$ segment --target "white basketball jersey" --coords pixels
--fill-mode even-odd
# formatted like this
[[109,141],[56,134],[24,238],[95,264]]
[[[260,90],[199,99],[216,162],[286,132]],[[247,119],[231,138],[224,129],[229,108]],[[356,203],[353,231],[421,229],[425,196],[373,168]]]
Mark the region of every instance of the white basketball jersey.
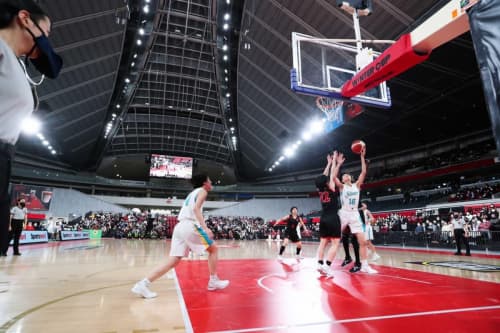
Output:
[[360,192],[355,183],[350,186],[344,184],[343,189],[340,196],[341,198],[341,205],[343,210],[356,211],[358,210]]
[[194,190],[187,196],[179,213],[178,217],[179,221],[190,220],[191,222],[193,221],[197,222],[196,217],[194,213],[194,210],[197,198],[199,193],[202,189],[202,187],[201,187]]

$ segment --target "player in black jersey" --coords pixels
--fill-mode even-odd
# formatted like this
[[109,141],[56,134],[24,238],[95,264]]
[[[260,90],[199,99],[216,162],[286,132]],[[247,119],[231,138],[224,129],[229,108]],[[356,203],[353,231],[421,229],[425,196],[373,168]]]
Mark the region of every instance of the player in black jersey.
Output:
[[300,216],[298,216],[298,208],[293,206],[290,210],[290,214],[278,220],[274,225],[275,226],[283,221],[287,221],[287,225],[285,230],[283,243],[280,248],[278,259],[281,260],[284,258],[282,256],[289,241],[297,245],[296,252],[297,260],[302,258],[300,255],[302,245],[301,242],[300,231],[299,226],[304,228],[306,230],[305,224]]
[[[323,274],[333,277],[330,266],[335,257],[339,244],[341,233],[341,223],[339,218],[337,212],[340,207],[339,202],[339,196],[333,179],[338,175],[333,174],[336,165],[337,153],[336,151],[331,155],[327,155],[327,165],[322,175],[316,178],[315,182],[319,195],[322,206],[322,214],[320,220],[320,243],[318,249],[318,271]],[[331,241],[332,245],[328,251],[327,255],[326,266],[324,262],[324,253],[326,246]]]

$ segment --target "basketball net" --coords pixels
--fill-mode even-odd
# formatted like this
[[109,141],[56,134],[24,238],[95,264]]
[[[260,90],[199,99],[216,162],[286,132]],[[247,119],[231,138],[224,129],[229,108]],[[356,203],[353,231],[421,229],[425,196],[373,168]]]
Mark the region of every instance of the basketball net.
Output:
[[344,102],[341,100],[339,100],[328,97],[320,96],[316,98],[316,104],[319,109],[324,113],[328,122],[337,122],[342,120],[342,111]]

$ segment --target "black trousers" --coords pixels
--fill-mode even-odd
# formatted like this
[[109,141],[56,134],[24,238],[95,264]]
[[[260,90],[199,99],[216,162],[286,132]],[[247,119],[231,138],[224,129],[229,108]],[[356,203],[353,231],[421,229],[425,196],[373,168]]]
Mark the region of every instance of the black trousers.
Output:
[[454,229],[454,235],[456,243],[457,249],[457,253],[461,253],[461,243],[462,241],[465,245],[467,255],[468,254],[470,254],[470,250],[468,238],[463,235],[465,235],[465,231],[462,229]]
[[345,259],[350,260],[348,259],[352,260],[349,250],[349,243],[351,240],[355,254],[355,264],[357,265],[361,265],[359,251],[359,247],[360,249],[359,243],[355,234],[353,234],[349,231],[350,232],[346,232],[342,233],[342,237],[341,239],[345,252],[346,256]]
[[[23,226],[24,220],[14,220],[14,218],[11,222],[11,229],[8,234],[8,240],[7,244],[9,244],[12,239],[14,239],[13,246],[13,250],[14,254],[18,254],[19,252],[19,241],[23,228]],[[7,253],[7,250],[4,252]]]
[[10,204],[9,185],[11,174],[11,166],[14,153],[14,147],[1,142],[0,143],[0,254],[6,253],[9,245],[8,239],[8,235],[10,216]]

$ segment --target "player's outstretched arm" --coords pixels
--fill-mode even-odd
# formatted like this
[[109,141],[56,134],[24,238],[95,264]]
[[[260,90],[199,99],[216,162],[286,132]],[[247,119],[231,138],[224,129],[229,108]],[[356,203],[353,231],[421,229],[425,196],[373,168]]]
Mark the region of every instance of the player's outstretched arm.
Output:
[[344,155],[342,153],[338,153],[336,159],[336,167],[333,169],[332,174],[333,179],[335,184],[339,190],[340,191],[344,190],[343,189],[343,185],[338,178],[339,171],[342,164],[344,163],[345,159]]
[[367,168],[365,156],[366,154],[366,146],[364,146],[361,151],[360,155],[361,161],[361,172],[357,181],[356,184],[358,188],[359,190],[364,182],[367,172]]
[[331,155],[329,153],[327,156],[327,164],[323,172],[323,175],[327,176],[329,175],[333,160]]

